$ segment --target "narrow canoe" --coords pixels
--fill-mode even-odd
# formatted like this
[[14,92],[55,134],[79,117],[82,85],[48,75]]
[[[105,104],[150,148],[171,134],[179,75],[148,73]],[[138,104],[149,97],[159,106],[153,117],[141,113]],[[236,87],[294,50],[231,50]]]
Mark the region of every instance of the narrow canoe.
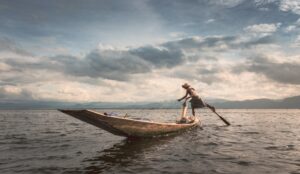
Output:
[[192,123],[179,124],[175,123],[161,123],[148,121],[136,120],[128,118],[117,117],[113,116],[107,116],[101,113],[96,112],[91,110],[58,110],[66,114],[74,117],[80,120],[88,123],[105,130],[115,135],[123,136],[128,137],[154,137],[177,132],[183,131],[196,126],[199,125],[199,119],[197,119]]

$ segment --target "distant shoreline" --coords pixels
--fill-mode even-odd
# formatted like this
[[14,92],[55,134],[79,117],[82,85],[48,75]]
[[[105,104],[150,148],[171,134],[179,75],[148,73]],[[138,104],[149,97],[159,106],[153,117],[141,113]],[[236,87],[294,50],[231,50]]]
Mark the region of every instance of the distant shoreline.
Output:
[[[80,110],[88,109],[93,110],[176,110],[176,109],[180,110],[182,108],[64,108],[63,109]],[[300,110],[300,108],[247,108],[218,108],[218,110]],[[35,111],[44,110],[55,110],[62,109],[62,108],[56,108],[58,109],[52,108],[15,108],[17,109],[8,108],[10,109],[0,108],[0,111],[22,111],[31,110]],[[206,110],[209,111],[209,110],[205,108],[206,109],[198,109],[204,111]]]
[[[182,104],[181,102],[175,101],[169,101],[147,102],[87,102],[83,103],[73,102],[51,101],[39,101],[35,100],[31,101],[22,100],[15,100],[13,101],[0,101],[0,110],[45,110],[61,108],[62,109],[88,109],[86,108],[93,109],[180,109]],[[259,99],[239,101],[233,101],[221,99],[216,99],[206,100],[204,101],[214,106],[218,109],[300,109],[300,95],[298,96],[290,97],[282,99],[277,100],[269,99]]]

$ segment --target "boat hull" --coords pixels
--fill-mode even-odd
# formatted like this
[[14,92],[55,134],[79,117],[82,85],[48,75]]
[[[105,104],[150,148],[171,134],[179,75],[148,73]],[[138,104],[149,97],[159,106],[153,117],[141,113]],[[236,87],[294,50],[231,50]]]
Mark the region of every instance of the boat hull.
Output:
[[199,119],[197,119],[192,123],[183,124],[171,123],[161,123],[146,121],[137,120],[126,118],[117,117],[111,116],[107,116],[101,113],[96,112],[91,110],[58,110],[66,114],[88,123],[105,130],[115,135],[123,136],[128,137],[153,137],[165,135],[183,131],[196,126],[199,125]]

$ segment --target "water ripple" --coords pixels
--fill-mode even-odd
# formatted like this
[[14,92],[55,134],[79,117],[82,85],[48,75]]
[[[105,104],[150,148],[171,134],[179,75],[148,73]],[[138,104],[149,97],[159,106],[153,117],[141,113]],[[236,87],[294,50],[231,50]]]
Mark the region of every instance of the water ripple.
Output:
[[[87,124],[54,110],[28,111],[0,111],[0,173],[82,173],[207,173],[220,174],[243,173],[247,174],[258,173],[282,173],[299,174],[300,160],[299,140],[300,130],[300,110],[221,110],[220,114],[230,121],[233,125],[228,127],[214,115],[206,111],[201,114],[202,126],[179,134],[166,137],[147,139],[127,139],[115,136],[102,130]],[[139,116],[149,120],[169,122],[175,120],[180,113],[180,110],[115,110],[120,114],[127,113],[133,117]]]

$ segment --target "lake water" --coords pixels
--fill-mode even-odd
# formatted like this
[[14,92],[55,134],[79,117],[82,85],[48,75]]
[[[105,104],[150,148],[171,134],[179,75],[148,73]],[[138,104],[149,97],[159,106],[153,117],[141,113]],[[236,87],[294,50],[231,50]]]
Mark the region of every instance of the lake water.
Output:
[[[0,173],[90,173],[200,173],[233,174],[237,173],[250,174],[256,173],[261,174],[267,173],[276,174],[300,174],[300,110],[219,110],[220,114],[231,122],[232,126],[226,127],[221,120],[207,110],[197,110],[201,114],[202,126],[175,136],[149,139],[131,140],[116,136],[69,116],[54,110],[20,110],[16,111],[0,111]],[[121,114],[127,113],[132,117],[137,117],[159,121],[175,121],[181,110],[112,110]]]

